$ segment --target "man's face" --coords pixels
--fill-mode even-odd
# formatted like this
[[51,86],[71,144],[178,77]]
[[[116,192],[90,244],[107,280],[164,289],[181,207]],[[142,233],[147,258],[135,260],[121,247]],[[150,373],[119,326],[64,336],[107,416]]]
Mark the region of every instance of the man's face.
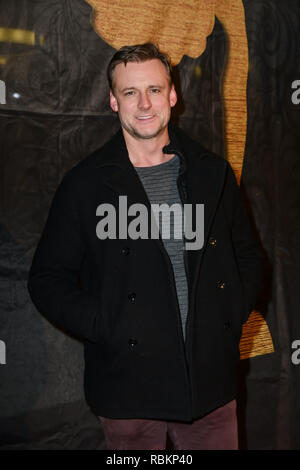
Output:
[[122,127],[125,132],[137,139],[152,139],[162,134],[167,131],[167,126],[170,119],[171,109],[176,103],[177,98],[174,86],[170,86],[169,77],[165,68],[161,61],[157,59],[153,59],[139,63],[118,64],[115,68],[113,76],[114,91],[110,93],[110,104],[113,111],[118,112]]

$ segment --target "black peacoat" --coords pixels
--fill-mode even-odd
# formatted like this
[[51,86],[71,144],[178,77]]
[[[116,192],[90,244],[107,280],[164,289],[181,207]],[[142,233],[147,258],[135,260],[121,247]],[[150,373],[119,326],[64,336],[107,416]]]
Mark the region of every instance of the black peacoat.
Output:
[[118,210],[119,195],[127,195],[128,204],[143,203],[150,211],[150,204],[139,178],[129,159],[123,135],[121,130],[103,147],[84,159],[67,173],[56,191],[43,232],[35,253],[29,275],[28,287],[31,298],[38,310],[57,326],[84,340],[85,368],[85,394],[87,402],[95,414],[115,418],[137,418],[188,421],[198,418],[233,399],[236,395],[237,366],[239,359],[239,343],[242,327],[255,303],[260,283],[261,255],[246,214],[233,171],[227,161],[204,149],[173,125],[169,125],[170,144],[164,148],[164,153],[175,153],[180,156],[181,164],[178,185],[183,204],[204,204],[204,244],[202,249],[185,251],[185,262],[189,291],[189,308],[184,342],[172,265],[161,239],[142,239],[120,238],[101,240],[97,237],[96,228],[99,218],[96,213],[99,204],[110,203]]

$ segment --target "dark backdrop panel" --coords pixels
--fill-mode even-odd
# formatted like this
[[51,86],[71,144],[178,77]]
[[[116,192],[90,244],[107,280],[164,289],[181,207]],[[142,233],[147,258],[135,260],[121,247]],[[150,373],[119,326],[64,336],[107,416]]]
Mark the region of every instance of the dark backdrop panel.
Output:
[[256,1],[244,0],[249,53],[249,70],[247,91],[248,107],[247,137],[242,182],[255,219],[266,258],[265,287],[261,308],[264,313],[274,341],[275,354],[254,358],[240,365],[247,370],[246,379],[246,444],[249,448],[280,449],[300,449],[299,434],[296,430],[300,422],[299,408],[300,378],[300,365],[294,365],[291,360],[293,339],[300,339],[299,300],[297,289],[300,279],[299,267],[300,229],[300,167],[299,163],[300,143],[300,107],[292,103],[292,82],[300,77],[300,5],[298,1]]
[[[15,43],[9,40],[0,42],[0,56],[5,58],[0,67],[0,79],[5,80],[7,88],[7,103],[0,106],[0,339],[6,343],[6,364],[0,366],[0,447],[15,449],[104,449],[103,433],[97,419],[86,405],[83,394],[83,345],[54,327],[36,311],[30,300],[26,287],[28,269],[55,190],[66,171],[108,139],[118,127],[118,121],[109,108],[105,69],[114,50],[94,32],[90,24],[90,7],[82,0],[10,0],[0,0],[0,27],[35,31],[34,44]],[[248,124],[242,184],[266,256],[265,283],[261,301],[261,311],[265,314],[275,345],[275,353],[241,361],[239,407],[242,447],[252,449],[300,448],[297,426],[299,422],[300,367],[291,363],[291,342],[300,337],[298,290],[299,280],[299,158],[300,144],[299,107],[291,102],[291,82],[300,78],[299,41],[300,15],[298,1],[244,0],[249,52],[248,103]],[[189,134],[211,150],[223,155],[224,147],[221,85],[228,41],[221,24],[216,20],[213,32],[208,39],[205,52],[197,60],[184,56],[175,73],[180,100],[173,117]],[[196,73],[198,67],[203,71],[201,75]]]

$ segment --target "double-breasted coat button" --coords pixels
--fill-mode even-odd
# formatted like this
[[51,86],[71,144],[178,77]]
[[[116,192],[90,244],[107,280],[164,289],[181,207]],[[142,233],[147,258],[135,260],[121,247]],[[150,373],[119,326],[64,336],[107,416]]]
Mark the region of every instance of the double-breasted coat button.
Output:
[[128,298],[130,302],[134,302],[136,298],[136,293],[133,292],[128,294]]
[[217,243],[217,240],[215,238],[211,237],[209,239],[209,245],[212,247],[216,247]]
[[218,289],[225,289],[226,285],[225,281],[218,281],[217,284]]
[[224,322],[223,327],[224,325],[224,330],[229,330],[231,327],[231,322],[228,320]]
[[126,246],[122,248],[121,253],[126,256],[127,255],[131,252],[130,251],[129,247]]
[[128,340],[128,344],[132,347],[136,346],[138,343],[138,341],[136,340],[137,339],[131,338]]

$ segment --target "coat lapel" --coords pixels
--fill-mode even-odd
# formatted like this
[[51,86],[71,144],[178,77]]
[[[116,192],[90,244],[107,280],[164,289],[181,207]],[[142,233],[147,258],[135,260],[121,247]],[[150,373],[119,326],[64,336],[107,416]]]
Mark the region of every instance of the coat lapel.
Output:
[[204,241],[203,248],[198,250],[188,250],[188,262],[190,275],[191,279],[192,291],[196,288],[196,283],[199,278],[199,274],[201,266],[203,254],[206,248],[208,241],[214,216],[219,202],[223,186],[225,171],[225,165],[217,165],[209,159],[205,158],[194,160],[190,164],[187,173],[187,184],[189,201],[193,204],[204,204]]
[[95,157],[95,165],[97,169],[101,169],[101,181],[119,195],[126,195],[130,204],[135,203],[143,203],[148,207],[150,204],[142,184],[129,158],[123,135],[121,130],[101,149],[97,153]]
[[[101,176],[102,182],[111,189],[119,196],[127,196],[127,207],[133,204],[139,203],[145,206],[149,215],[151,214],[151,204],[142,183],[129,158],[124,139],[121,131],[112,139],[108,149],[107,147],[101,158],[98,157],[97,168],[102,169]],[[161,238],[153,240],[166,258],[168,256]]]
[[180,130],[171,125],[169,131],[171,138],[171,144],[165,148],[167,153],[172,153],[177,151],[180,155],[183,162],[183,168],[185,172],[186,190],[186,203],[192,204],[194,208],[196,204],[204,204],[204,243],[202,248],[198,250],[187,250],[188,268],[192,290],[196,287],[196,283],[199,276],[203,253],[206,248],[214,216],[219,203],[225,180],[226,163],[224,159],[211,153],[189,138]]
[[216,162],[204,157],[202,158],[194,159],[190,159],[188,163],[187,176],[187,183],[188,201],[193,204],[204,204],[204,247],[206,244],[213,217],[215,213],[220,197],[223,186],[225,173],[225,165],[216,164]]

